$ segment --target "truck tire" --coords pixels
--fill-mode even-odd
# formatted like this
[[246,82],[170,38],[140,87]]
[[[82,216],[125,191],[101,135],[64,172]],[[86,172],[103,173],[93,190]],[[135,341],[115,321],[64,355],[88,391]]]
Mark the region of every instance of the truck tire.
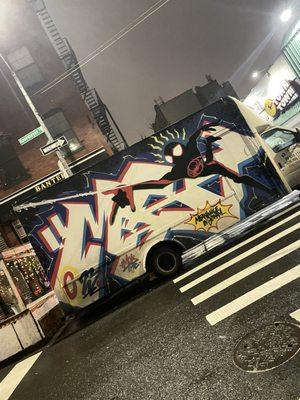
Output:
[[156,275],[163,277],[170,277],[174,275],[179,271],[182,266],[181,252],[177,248],[172,246],[165,245],[153,249],[150,259],[151,270],[152,269]]

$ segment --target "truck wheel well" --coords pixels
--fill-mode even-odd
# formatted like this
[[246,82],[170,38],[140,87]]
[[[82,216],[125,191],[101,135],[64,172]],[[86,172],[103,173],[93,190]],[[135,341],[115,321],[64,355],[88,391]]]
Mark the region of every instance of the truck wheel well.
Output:
[[149,272],[153,270],[153,268],[151,264],[151,260],[152,256],[158,248],[163,247],[169,247],[177,251],[181,254],[186,250],[184,246],[179,242],[172,240],[167,240],[165,241],[161,241],[152,246],[148,252],[147,256],[146,257],[146,264],[145,262],[146,267],[146,271]]

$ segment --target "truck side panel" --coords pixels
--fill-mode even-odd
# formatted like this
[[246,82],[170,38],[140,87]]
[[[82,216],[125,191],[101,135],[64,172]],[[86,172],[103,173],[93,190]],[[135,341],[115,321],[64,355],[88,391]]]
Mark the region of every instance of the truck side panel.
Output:
[[[126,150],[72,177],[41,193],[27,203],[15,208],[32,244],[35,249],[56,292],[62,302],[76,308],[82,308],[95,301],[114,292],[145,273],[145,260],[151,245],[166,240],[175,240],[187,248],[233,224],[273,201],[284,193],[277,177],[264,166],[261,151],[253,135],[234,103],[228,99],[217,103],[140,142]],[[199,127],[213,123],[215,131],[205,130],[199,133]]]

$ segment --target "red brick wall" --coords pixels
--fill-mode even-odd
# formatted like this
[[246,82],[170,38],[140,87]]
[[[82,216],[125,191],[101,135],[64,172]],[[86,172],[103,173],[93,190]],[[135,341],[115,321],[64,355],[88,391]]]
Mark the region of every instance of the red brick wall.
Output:
[[[0,199],[5,197],[39,179],[57,170],[57,155],[42,156],[39,148],[48,142],[44,134],[21,147],[17,140],[39,125],[36,120],[6,67],[0,61],[0,91],[1,95],[0,110],[0,131],[10,134],[12,143],[23,165],[28,171],[30,178],[11,188],[0,190]],[[0,5],[0,52],[5,55],[23,46],[27,47],[30,53],[42,72],[45,80],[42,86],[50,82],[66,71],[63,66],[31,6],[26,0],[19,0],[15,2],[5,2],[5,6],[2,10]],[[41,115],[46,113],[55,108],[61,109],[84,148],[73,155],[76,159],[92,151],[104,146],[109,154],[113,154],[86,106],[70,77],[62,82],[45,93],[30,93],[30,97]]]

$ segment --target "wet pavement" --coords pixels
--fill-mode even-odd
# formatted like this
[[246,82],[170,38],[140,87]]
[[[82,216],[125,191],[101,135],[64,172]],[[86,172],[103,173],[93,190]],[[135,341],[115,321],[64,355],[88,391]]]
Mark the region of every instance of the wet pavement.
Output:
[[[142,293],[132,291],[134,298],[101,315],[96,307],[89,313],[83,314],[79,320],[72,321],[58,342],[44,349],[10,397],[13,400],[42,399],[103,400],[183,399],[220,400],[298,400],[300,396],[300,353],[276,368],[263,372],[248,372],[238,367],[234,361],[236,346],[252,331],[265,329],[276,322],[288,322],[297,326],[300,322],[289,315],[300,308],[298,267],[300,263],[300,251],[296,241],[300,239],[298,208],[294,208],[280,219],[269,224],[270,230],[246,244],[191,274],[175,282],[171,281],[146,285]],[[12,371],[13,365],[1,370],[0,381]],[[193,302],[200,295],[201,303]],[[180,290],[184,286],[188,288],[184,291]]]

